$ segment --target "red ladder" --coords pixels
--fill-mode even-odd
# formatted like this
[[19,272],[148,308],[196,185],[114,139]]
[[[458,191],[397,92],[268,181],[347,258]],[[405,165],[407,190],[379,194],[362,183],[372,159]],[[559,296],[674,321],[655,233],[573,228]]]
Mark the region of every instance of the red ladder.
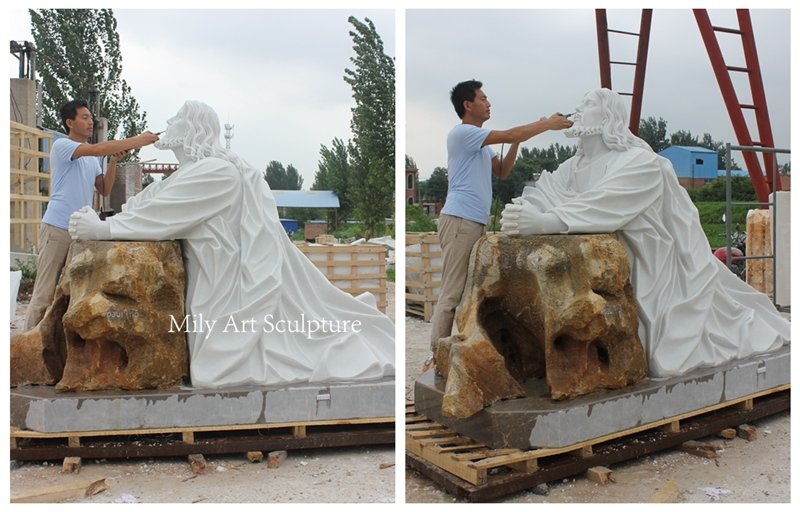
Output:
[[[608,28],[606,9],[596,9],[596,15],[597,33],[600,65],[601,87],[612,89],[611,72],[611,64],[634,66],[634,76],[633,91],[629,93],[620,92],[619,94],[632,97],[629,126],[632,133],[638,135],[639,122],[641,111],[645,73],[652,15],[652,9],[643,9],[638,33],[612,29]],[[609,44],[609,33],[615,33],[633,36],[639,38],[637,51],[636,62],[612,61],[610,57]]]
[[[706,9],[694,9],[693,11],[706,48],[738,141],[740,146],[757,146],[775,148],[774,143],[751,20],[748,9],[736,9],[739,29],[725,28],[712,25]],[[752,152],[743,152],[743,157],[759,201],[768,202],[768,193],[781,189],[780,180],[773,181],[772,171],[775,164],[774,154],[764,152],[764,168],[769,172],[763,173],[756,154]],[[740,35],[742,43],[746,67],[726,66],[716,35],[717,32]],[[731,79],[731,72],[747,73],[752,96],[752,104],[744,104],[739,101]],[[758,133],[760,140],[753,140],[743,114],[745,109],[754,110]]]

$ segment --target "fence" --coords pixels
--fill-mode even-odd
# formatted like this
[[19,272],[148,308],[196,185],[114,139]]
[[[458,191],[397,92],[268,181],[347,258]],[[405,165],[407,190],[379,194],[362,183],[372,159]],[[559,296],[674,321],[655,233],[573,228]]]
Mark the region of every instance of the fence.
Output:
[[[767,202],[732,202],[731,171],[732,164],[731,151],[756,152],[779,154],[790,154],[790,150],[784,149],[755,146],[735,146],[727,143],[725,159],[726,165],[726,212],[725,216],[726,234],[726,264],[730,270],[733,263],[732,250],[733,242],[732,219],[732,206],[750,205],[754,206],[767,207],[771,208],[771,236],[772,254],[766,255],[754,255],[741,257],[745,262],[749,260],[772,259],[772,295],[773,303],[781,309],[787,309],[779,307],[777,268],[778,255],[777,226],[784,212],[779,212],[776,192],[772,194],[772,200]],[[777,170],[777,158],[772,158],[772,169],[767,171],[772,173],[772,183],[775,184],[780,177]]]
[[50,181],[48,151],[53,139],[50,133],[15,122],[10,122],[10,129],[10,249],[14,252],[29,252],[37,245],[41,220],[50,195]]

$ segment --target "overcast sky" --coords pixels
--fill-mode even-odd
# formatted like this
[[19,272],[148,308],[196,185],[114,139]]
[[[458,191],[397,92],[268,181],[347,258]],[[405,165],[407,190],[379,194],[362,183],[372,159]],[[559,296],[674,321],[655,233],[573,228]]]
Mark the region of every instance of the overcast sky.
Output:
[[[216,110],[223,125],[228,122],[234,125],[231,149],[262,171],[272,159],[296,167],[304,178],[303,189],[310,189],[318,167],[320,144],[330,146],[333,138],[350,139],[352,89],[343,79],[345,68],[352,67],[353,43],[348,31],[354,28],[347,20],[351,14],[363,21],[366,16],[374,22],[388,55],[395,56],[394,11],[385,9],[314,10],[146,10],[115,9],[123,61],[123,74],[143,110],[147,111],[148,127],[153,131],[164,130],[167,120],[176,113],[185,100],[192,99],[208,103]],[[13,10],[10,26],[12,39],[31,39],[28,11]],[[146,148],[139,155],[144,160],[155,158],[160,162],[175,162],[172,152]],[[17,61],[9,54],[11,76],[16,77]]]
[[[492,105],[492,118],[483,126],[492,129],[504,129],[536,120],[557,111],[572,112],[585,93],[600,85],[595,14],[593,9],[570,10],[408,10],[406,21],[407,62],[406,73],[406,153],[414,159],[424,180],[436,166],[446,167],[445,139],[449,130],[459,121],[449,100],[449,90],[458,82],[474,78],[481,81]],[[654,9],[641,117],[663,117],[667,122],[667,133],[687,129],[699,137],[708,132],[717,140],[738,144],[694,17],[690,9]],[[790,147],[790,19],[788,10],[750,10],[775,142],[778,147]],[[608,28],[638,33],[641,10],[608,10]],[[637,37],[610,34],[611,60],[635,61]],[[729,65],[745,66],[739,37],[723,34],[718,37]],[[612,66],[612,88],[620,93],[632,91],[632,66]],[[523,147],[548,147],[551,143],[574,144],[559,132],[552,132],[530,139]],[[738,27],[734,10],[709,11],[713,26]],[[734,84],[743,103],[751,103],[747,79],[736,78]],[[749,113],[752,135],[756,138],[754,116]]]

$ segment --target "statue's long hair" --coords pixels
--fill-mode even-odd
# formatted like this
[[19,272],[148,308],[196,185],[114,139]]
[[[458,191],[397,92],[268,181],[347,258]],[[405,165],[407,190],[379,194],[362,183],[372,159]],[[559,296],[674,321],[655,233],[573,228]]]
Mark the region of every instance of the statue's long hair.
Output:
[[[623,151],[635,147],[646,149],[652,151],[651,147],[642,139],[634,135],[628,127],[628,113],[622,97],[618,94],[606,88],[600,88],[588,94],[596,94],[600,100],[603,112],[602,130],[601,135],[606,146],[613,151]],[[582,144],[579,139],[577,147],[577,154],[582,155],[583,151]]]
[[[233,152],[222,147],[220,143],[220,124],[216,112],[208,105],[199,101],[187,100],[178,112],[176,117],[185,121],[187,126],[187,132],[182,141],[174,141],[182,144],[186,157],[193,162],[210,157],[216,157],[230,162],[241,170],[252,167]],[[163,141],[167,144],[173,141]]]

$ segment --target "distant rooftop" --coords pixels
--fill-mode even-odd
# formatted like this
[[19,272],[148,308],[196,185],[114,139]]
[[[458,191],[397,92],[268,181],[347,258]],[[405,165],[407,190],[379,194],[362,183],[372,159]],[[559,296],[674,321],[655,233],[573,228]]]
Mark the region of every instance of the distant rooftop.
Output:
[[712,153],[716,154],[716,151],[704,147],[696,146],[670,146],[664,149],[675,148],[685,150],[697,153]]
[[277,207],[290,208],[340,208],[340,203],[338,197],[333,191],[307,191],[285,190],[271,190],[275,198]]

